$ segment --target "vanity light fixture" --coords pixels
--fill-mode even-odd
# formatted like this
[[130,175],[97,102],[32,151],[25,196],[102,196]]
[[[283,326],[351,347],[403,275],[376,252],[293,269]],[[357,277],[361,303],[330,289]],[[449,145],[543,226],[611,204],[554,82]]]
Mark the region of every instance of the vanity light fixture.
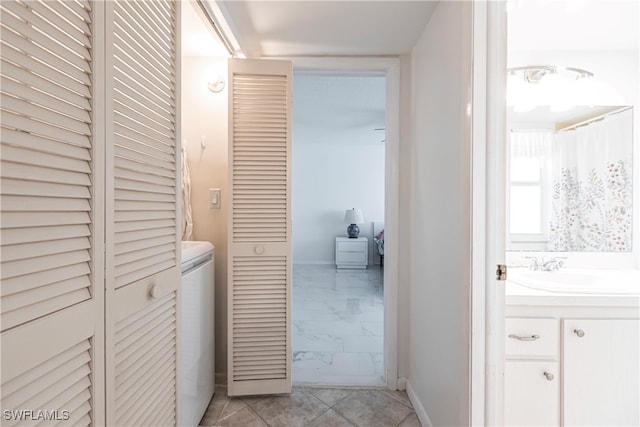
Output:
[[573,67],[567,67],[543,65],[528,65],[530,66],[514,67],[508,69],[509,76],[515,76],[523,80],[524,82],[536,84],[541,82],[545,77],[551,75],[562,76],[563,80],[576,80],[593,77],[593,73],[587,70]]
[[581,86],[582,82],[590,79],[594,76],[592,72],[581,68],[544,65],[530,65],[526,66],[508,68],[507,97],[508,105],[513,106],[515,111],[520,112],[529,111],[537,107],[546,105],[550,106],[552,111],[562,111],[571,108],[575,105],[584,105],[585,91]]

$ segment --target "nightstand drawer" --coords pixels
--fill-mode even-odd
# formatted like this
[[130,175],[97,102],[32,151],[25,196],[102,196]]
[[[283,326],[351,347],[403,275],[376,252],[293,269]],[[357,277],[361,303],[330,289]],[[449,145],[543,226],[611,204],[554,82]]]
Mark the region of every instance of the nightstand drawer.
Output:
[[557,359],[559,351],[559,325],[557,319],[543,318],[507,318],[505,322],[505,353],[507,358],[511,356],[522,357],[545,357]]
[[365,253],[367,248],[367,242],[363,241],[356,241],[352,242],[337,242],[337,251],[341,253]]
[[362,264],[366,264],[367,261],[365,252],[339,252],[337,262],[340,264],[346,264],[353,263]]

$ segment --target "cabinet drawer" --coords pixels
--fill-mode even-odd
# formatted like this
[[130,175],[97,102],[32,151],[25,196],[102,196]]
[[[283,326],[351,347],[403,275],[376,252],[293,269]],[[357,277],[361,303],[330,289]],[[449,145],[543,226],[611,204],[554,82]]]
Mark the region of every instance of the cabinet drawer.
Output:
[[361,242],[355,241],[353,242],[337,242],[337,252],[343,253],[343,252],[347,253],[350,252],[365,253],[366,249],[367,242]]
[[521,357],[547,357],[557,359],[559,351],[559,324],[557,319],[533,318],[507,318],[505,322],[505,353],[507,358],[512,356]]

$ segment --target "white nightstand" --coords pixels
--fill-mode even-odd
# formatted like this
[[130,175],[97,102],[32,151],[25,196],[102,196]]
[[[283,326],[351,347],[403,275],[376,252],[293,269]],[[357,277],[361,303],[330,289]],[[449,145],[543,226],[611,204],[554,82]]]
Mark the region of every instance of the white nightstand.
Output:
[[366,269],[368,262],[368,239],[365,237],[352,238],[344,237],[336,237],[336,262],[337,268]]

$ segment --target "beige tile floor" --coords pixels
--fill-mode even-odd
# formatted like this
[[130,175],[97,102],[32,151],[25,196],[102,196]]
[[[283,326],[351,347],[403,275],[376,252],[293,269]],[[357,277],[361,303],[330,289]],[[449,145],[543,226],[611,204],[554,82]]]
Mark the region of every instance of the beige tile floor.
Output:
[[419,421],[405,392],[376,389],[351,389],[295,387],[290,395],[285,395],[243,398],[228,398],[225,388],[218,388],[201,422],[201,426],[240,427],[378,427],[421,427]]

